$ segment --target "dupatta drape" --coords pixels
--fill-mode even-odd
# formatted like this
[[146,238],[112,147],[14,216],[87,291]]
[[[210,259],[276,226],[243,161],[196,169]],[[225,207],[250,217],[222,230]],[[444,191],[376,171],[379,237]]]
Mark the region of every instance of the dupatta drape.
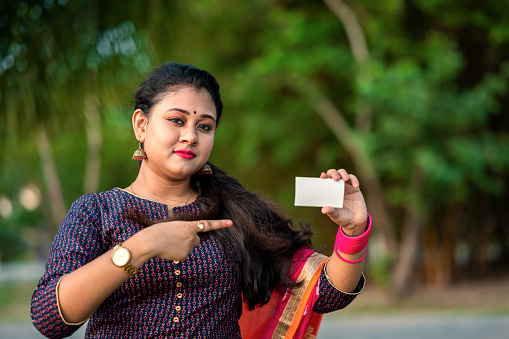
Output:
[[311,311],[319,295],[319,280],[322,268],[328,257],[308,249],[301,249],[296,254],[291,274],[294,281],[302,281],[302,285],[292,289],[290,293],[280,286],[275,286],[269,303],[261,307],[257,307],[251,311],[247,310],[247,305],[243,303],[243,312],[239,322],[241,329],[242,338],[253,339],[284,338],[293,339],[308,338],[316,338],[322,315]]

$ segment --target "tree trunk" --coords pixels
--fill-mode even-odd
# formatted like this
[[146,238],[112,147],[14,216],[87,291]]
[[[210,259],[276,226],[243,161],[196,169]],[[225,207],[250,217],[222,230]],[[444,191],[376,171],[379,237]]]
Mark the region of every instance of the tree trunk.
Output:
[[457,240],[457,228],[461,212],[461,205],[457,202],[453,201],[448,205],[447,213],[439,224],[425,232],[423,238],[423,243],[425,255],[424,260],[424,267],[425,279],[429,287],[438,288],[442,288],[450,285],[452,278],[452,274],[454,267],[454,256]]
[[406,210],[404,223],[403,224],[403,231],[399,255],[393,270],[391,277],[393,294],[398,298],[402,297],[407,294],[410,290],[413,271],[415,264],[419,247],[420,232],[422,227],[422,223],[415,210],[411,207]]
[[364,34],[361,26],[353,10],[342,0],[323,0],[326,5],[338,18],[343,24],[355,61],[362,65],[369,61],[369,52]]
[[85,174],[83,189],[83,193],[90,193],[97,192],[99,185],[101,160],[100,157],[100,152],[102,144],[102,138],[100,116],[98,109],[98,99],[96,95],[90,94],[85,97],[86,136],[87,134],[87,156]]
[[[388,256],[392,259],[396,252],[396,242],[391,220],[384,199],[382,187],[371,160],[361,140],[358,139],[344,119],[340,111],[330,100],[319,93],[311,100],[313,106],[333,132],[338,140],[349,153],[362,180],[363,187],[367,187],[366,193],[366,199],[372,215],[381,231],[387,248]],[[371,58],[363,30],[353,10],[343,0],[323,0],[326,5],[342,23],[346,34],[353,57],[358,67],[357,79],[369,79],[369,72],[367,65]],[[366,102],[358,102],[356,112],[356,127],[358,131],[368,133],[371,128],[371,108]]]
[[48,231],[48,234],[53,234],[60,223],[66,215],[67,211],[61,188],[61,187],[52,153],[51,146],[44,125],[39,125],[36,137],[37,139],[37,146],[40,157],[42,170],[46,188],[46,193],[47,195],[51,213],[52,225]]
[[334,104],[320,93],[311,91],[308,87],[307,95],[311,95],[310,100],[312,105],[318,113],[324,120],[333,133],[349,154],[354,163],[363,187],[366,187],[366,199],[373,217],[383,236],[387,249],[387,253],[389,257],[393,257],[396,252],[396,243],[391,220],[384,201],[383,191],[375,170],[370,158],[362,142],[352,131],[344,119],[341,113]]
[[391,279],[392,283],[392,291],[395,297],[400,298],[406,295],[410,290],[415,265],[420,247],[421,231],[424,224],[421,213],[422,209],[422,197],[421,199],[422,184],[424,181],[423,176],[418,168],[415,168],[412,181],[408,191],[409,196],[406,203],[401,243],[398,257],[393,268]]
[[[362,79],[365,81],[371,79],[370,70],[369,72],[368,64],[370,60],[370,55],[368,47],[362,27],[359,22],[355,13],[343,0],[323,0],[326,5],[336,16],[341,22],[345,30],[345,31],[353,57],[358,67],[357,76],[358,82]],[[367,132],[371,129],[372,111],[370,106],[364,102],[358,102],[356,110],[356,128],[361,131]]]

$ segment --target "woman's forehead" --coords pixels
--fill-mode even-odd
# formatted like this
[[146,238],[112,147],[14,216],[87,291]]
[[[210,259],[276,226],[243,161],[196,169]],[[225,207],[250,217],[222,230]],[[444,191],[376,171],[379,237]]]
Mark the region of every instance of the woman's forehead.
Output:
[[164,106],[164,108],[169,109],[167,106],[174,106],[177,108],[184,109],[193,113],[196,111],[199,113],[213,114],[215,118],[217,114],[213,99],[210,94],[205,88],[197,89],[193,87],[185,87],[181,86],[180,88],[163,93],[159,97],[154,107],[158,106],[160,107]]

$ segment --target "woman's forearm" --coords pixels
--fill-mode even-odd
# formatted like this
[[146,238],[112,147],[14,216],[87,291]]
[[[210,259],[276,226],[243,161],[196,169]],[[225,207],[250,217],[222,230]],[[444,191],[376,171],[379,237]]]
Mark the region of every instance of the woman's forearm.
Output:
[[[122,268],[114,265],[111,258],[111,249],[94,260],[74,271],[62,277],[58,289],[58,301],[63,318],[68,323],[78,323],[87,319],[103,301],[107,298],[125,281],[129,278],[129,274]],[[143,243],[140,239],[142,235],[138,233],[123,243],[123,246],[130,250],[131,254],[131,265],[137,268],[141,267],[150,257],[144,248]]]
[[[364,266],[364,261],[354,264],[346,262],[340,259],[336,253],[333,253],[327,265],[327,273],[335,287],[344,292],[350,293],[355,291],[360,279]],[[360,259],[364,255],[364,251],[353,254],[348,254],[340,253],[343,258],[347,260],[354,261]]]

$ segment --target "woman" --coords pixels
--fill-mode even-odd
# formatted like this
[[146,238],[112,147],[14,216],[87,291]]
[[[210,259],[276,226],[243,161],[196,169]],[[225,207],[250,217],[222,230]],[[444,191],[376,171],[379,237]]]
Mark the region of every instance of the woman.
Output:
[[222,111],[219,86],[211,74],[188,65],[168,63],[158,68],[145,80],[136,93],[132,121],[135,135],[140,145],[133,158],[141,161],[138,177],[129,187],[84,196],[75,201],[55,236],[46,270],[32,297],[32,320],[37,329],[47,337],[58,338],[70,335],[89,318],[86,338],[237,338],[244,337],[300,337],[316,332],[320,314],[346,307],[363,288],[363,260],[371,223],[356,177],[343,170],[331,170],[321,174],[322,178],[342,179],[347,183],[344,209],[325,207],[321,210],[340,226],[334,252],[329,259],[311,251],[311,230],[306,226],[294,231],[291,221],[278,208],[261,197],[244,189],[236,180],[207,162],[213,146],[215,133]]

